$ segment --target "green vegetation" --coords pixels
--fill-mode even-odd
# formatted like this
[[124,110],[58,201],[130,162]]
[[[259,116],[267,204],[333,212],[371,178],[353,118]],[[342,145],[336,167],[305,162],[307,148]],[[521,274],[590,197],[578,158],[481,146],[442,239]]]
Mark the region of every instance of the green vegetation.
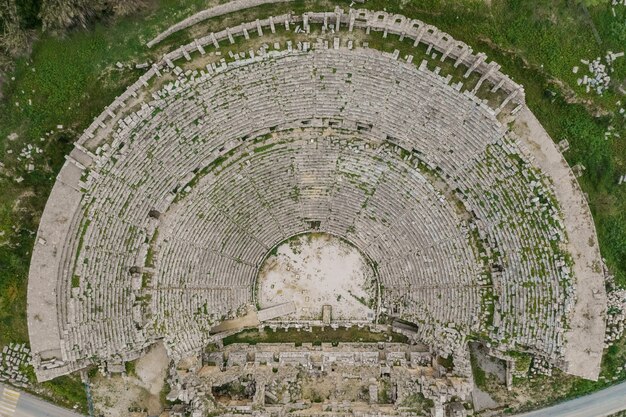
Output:
[[487,377],[485,372],[480,366],[477,359],[475,353],[474,355],[470,350],[471,354],[470,359],[472,371],[473,378],[475,383],[477,387],[484,390],[486,387],[487,381]]
[[406,407],[409,409],[406,411],[411,411],[419,415],[426,414],[427,416],[426,412],[434,407],[434,403],[431,399],[426,399],[422,393],[415,393],[407,396],[400,405],[402,407]]
[[[144,42],[169,25],[203,8],[207,2],[196,0],[185,1],[157,0],[153,6],[134,16],[93,21],[86,30],[72,30],[63,38],[41,33],[38,1],[23,1],[0,19],[3,28],[12,27],[18,37],[0,46],[3,50],[22,48],[26,40],[20,30],[32,30],[39,39],[33,45],[31,53],[12,60],[13,70],[7,74],[0,73],[0,197],[0,346],[13,342],[27,342],[26,313],[26,286],[31,253],[40,216],[55,178],[72,143],[97,114],[141,74],[140,70],[114,67],[116,62],[135,63],[158,59],[168,47],[193,38],[196,33],[231,26],[236,22],[288,11],[332,9],[335,3],[346,6],[344,2],[298,0],[291,3],[265,6],[207,21],[197,27],[180,32],[153,49],[146,49]],[[616,7],[617,17],[613,17],[608,1],[587,0],[591,25],[576,2],[502,0],[489,5],[483,0],[434,0],[393,2],[370,0],[363,7],[401,13],[427,22],[463,41],[502,65],[503,71],[525,87],[528,105],[555,141],[567,139],[572,146],[565,156],[570,165],[582,164],[587,168],[579,182],[587,196],[599,235],[601,252],[620,287],[626,286],[626,186],[617,187],[617,178],[626,173],[626,135],[623,118],[616,115],[616,102],[623,99],[614,88],[601,97],[584,93],[571,70],[581,60],[604,56],[607,50],[621,51],[626,40],[626,9]],[[622,341],[605,352],[602,368],[603,381],[590,382],[556,373],[553,378],[541,377],[517,382],[522,389],[543,390],[549,400],[582,394],[603,387],[615,376],[621,381],[626,375],[616,370],[625,360],[626,347]],[[42,385],[54,400],[69,405],[84,404],[82,385],[74,377],[64,377]],[[385,40],[373,33],[370,46],[407,51],[411,43],[391,35]],[[17,156],[28,143],[43,149],[32,157],[36,170],[29,173]],[[615,61],[613,79],[622,83],[626,75],[626,58]],[[604,139],[604,133],[610,124],[623,139]],[[293,332],[264,332],[269,339]],[[291,337],[311,336],[316,333],[294,332]],[[601,46],[594,39],[592,24],[602,40]],[[336,332],[328,341],[342,341]],[[451,69],[439,63],[443,72]]]
[[171,390],[171,388],[167,380],[164,383],[163,387],[159,393],[159,397],[161,405],[162,404],[172,404],[168,401],[167,400],[167,396]]
[[76,404],[80,412],[87,413],[87,401],[86,392],[79,375],[68,375],[59,377],[52,381],[45,382],[41,384],[43,391],[43,397],[67,408],[73,408]]
[[398,343],[407,343],[406,337],[396,333],[377,333],[371,332],[367,329],[362,329],[355,326],[348,329],[344,328],[333,329],[328,327],[313,327],[311,332],[293,329],[273,331],[267,326],[262,333],[255,329],[245,330],[239,333],[227,337],[223,339],[224,346],[236,343],[245,343],[253,345],[259,343],[311,343],[318,346],[322,343],[334,343],[362,342],[373,343],[391,340]]
[[390,404],[391,402],[390,394],[391,386],[390,382],[388,378],[382,378],[379,382],[378,399],[378,403],[381,404]]
[[155,248],[156,242],[158,238],[159,231],[157,228],[149,242],[149,246],[147,251],[146,256],[145,266],[151,267],[154,266],[154,260]]
[[124,364],[125,366],[125,371],[127,375],[132,376],[136,376],[136,360],[134,361],[129,361]]
[[[558,401],[562,401],[591,393],[615,383],[612,379],[614,375],[618,380],[624,378],[624,371],[617,371],[626,361],[626,340],[622,339],[615,345],[607,349],[603,357],[600,381],[585,380],[565,374],[558,369],[554,369],[552,376],[536,375],[529,377],[514,377],[514,391],[508,391],[504,386],[499,384],[495,379],[479,369],[472,354],[472,369],[476,383],[480,388],[500,399],[505,403],[515,403],[515,398],[521,395],[533,399],[515,408],[516,413],[542,407]],[[508,355],[516,359],[516,371],[520,372],[530,361],[528,354],[516,352],[507,352]],[[478,385],[479,381],[485,385]]]
[[275,143],[272,143],[268,144],[254,148],[253,152],[256,153],[260,153],[264,152],[269,149],[276,145]]
[[511,351],[506,353],[515,360],[515,371],[519,373],[528,373],[532,360],[532,355],[519,352]]
[[454,368],[453,356],[451,355],[446,358],[441,356],[440,355],[437,359],[438,364],[450,371]]

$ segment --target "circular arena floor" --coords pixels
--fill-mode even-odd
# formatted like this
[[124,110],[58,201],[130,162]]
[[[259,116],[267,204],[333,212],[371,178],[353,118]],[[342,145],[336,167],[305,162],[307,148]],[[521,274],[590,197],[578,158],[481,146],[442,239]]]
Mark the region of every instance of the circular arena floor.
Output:
[[373,322],[375,318],[377,298],[377,285],[375,272],[362,253],[354,246],[343,240],[328,234],[312,233],[293,237],[281,244],[270,254],[261,267],[257,280],[257,298],[260,309],[292,301],[296,303],[297,312],[286,317],[297,320],[319,320],[322,315],[322,305],[329,305],[332,309],[332,321]]

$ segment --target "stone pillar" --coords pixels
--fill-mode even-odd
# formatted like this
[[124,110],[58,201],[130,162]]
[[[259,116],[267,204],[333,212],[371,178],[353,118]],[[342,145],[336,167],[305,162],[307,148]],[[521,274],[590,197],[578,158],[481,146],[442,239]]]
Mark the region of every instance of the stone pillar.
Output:
[[309,17],[307,13],[304,13],[303,16],[303,30],[307,33],[309,33]]
[[449,45],[440,59],[440,61],[444,61],[456,46],[456,42],[452,41],[450,47]]
[[461,53],[455,62],[454,66],[455,68],[459,66],[462,63],[466,56],[472,52],[472,49],[468,46],[466,46]]
[[275,27],[274,23],[273,18],[271,15],[269,18],[270,28],[272,33],[274,34],[275,32]]
[[263,36],[263,33],[261,25],[259,19],[256,19],[257,32],[258,36]]
[[481,77],[477,83],[472,91],[474,95],[478,90],[484,81],[485,80],[494,72],[500,69],[500,65],[499,65],[493,61],[489,63],[489,68]]
[[189,60],[190,62],[191,58],[188,52],[184,46],[182,48],[181,46],[182,53],[184,57],[188,62]]
[[290,30],[290,26],[289,21],[287,18],[285,21],[285,30],[288,31]]
[[194,40],[194,42],[198,51],[201,55],[205,55],[206,53],[204,49],[200,43],[199,44],[197,40]]
[[343,15],[343,10],[338,8],[337,8],[335,12],[336,18],[335,27],[335,31],[338,32],[340,28],[342,13]]
[[424,26],[420,27],[419,29],[413,45],[415,47],[419,45],[419,43],[421,40],[425,31],[425,30]]
[[494,92],[496,92],[501,88],[505,81],[505,79],[503,76],[498,83],[489,91]]
[[522,89],[521,87],[511,92],[496,110],[496,114],[499,114],[506,105],[519,94]]
[[231,32],[230,28],[226,28],[227,33],[229,41],[232,44],[236,43],[235,42]]
[[175,67],[173,63],[169,58],[165,58],[166,65],[170,68],[174,68]]
[[474,62],[466,72],[464,75],[464,78],[468,78],[471,73],[477,68],[478,68],[481,63],[486,59],[486,55],[483,53],[479,53],[477,56],[476,60]]
[[211,38],[213,45],[216,48],[214,49],[219,49],[219,44],[216,37],[214,33],[211,33]]
[[152,67],[154,69],[155,73],[158,77],[161,77],[162,75],[157,65],[155,64],[153,64]]
[[246,28],[243,28],[242,31],[245,39],[248,40],[250,39],[250,37],[248,32]]
[[356,17],[355,19],[355,17],[351,11],[350,15],[349,26],[349,32],[352,32],[354,27]]

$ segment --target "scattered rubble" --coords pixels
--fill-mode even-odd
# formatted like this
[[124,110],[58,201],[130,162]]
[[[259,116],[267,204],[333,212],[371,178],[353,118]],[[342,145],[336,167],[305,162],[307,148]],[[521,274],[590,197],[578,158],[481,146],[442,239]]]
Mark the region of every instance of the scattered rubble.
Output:
[[30,349],[24,344],[11,343],[11,344],[4,346],[0,355],[0,382],[7,382],[13,386],[22,387],[26,387],[30,384],[27,376],[24,372],[24,368],[30,364],[31,358]]
[[[615,289],[607,293],[607,321],[605,339],[605,348],[612,346],[616,341],[621,339],[624,334],[624,331],[626,327],[626,289]],[[626,175],[619,179],[622,181],[626,181]],[[611,284],[613,279],[610,277],[606,280]]]
[[[577,80],[577,84],[586,86],[586,92],[589,92],[593,89],[598,95],[602,95],[608,88],[610,84],[611,78],[609,74],[613,71],[612,65],[615,60],[624,56],[624,52],[614,53],[612,51],[608,51],[604,58],[604,63],[602,62],[602,58],[598,57],[592,61],[581,59],[581,63],[587,66],[591,76],[586,74]],[[573,73],[578,73],[578,68],[576,65],[573,69]]]
[[[437,355],[419,346],[389,343],[348,343],[335,346],[325,343],[317,347],[309,343],[297,348],[294,344],[259,344],[255,346],[238,344],[230,345],[220,350],[185,358],[177,364],[172,363],[167,381],[172,390],[167,395],[167,401],[182,403],[185,412],[200,416],[215,413],[227,415],[255,410],[262,415],[267,411],[283,413],[290,410],[315,410],[319,403],[323,410],[343,415],[353,409],[376,403],[381,416],[399,415],[397,407],[405,406],[423,398],[425,409],[430,409],[436,415],[444,415],[444,411],[460,400],[469,405],[472,387],[468,354],[455,356],[453,366],[449,369],[440,364]],[[462,406],[457,415],[461,417],[467,416],[467,412]]]

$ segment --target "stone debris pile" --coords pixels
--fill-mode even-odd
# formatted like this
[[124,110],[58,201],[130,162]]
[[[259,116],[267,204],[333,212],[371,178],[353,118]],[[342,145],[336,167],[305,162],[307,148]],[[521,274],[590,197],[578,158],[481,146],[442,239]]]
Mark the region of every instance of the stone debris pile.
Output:
[[26,162],[25,168],[28,172],[32,172],[35,168],[33,161],[34,155],[43,153],[42,149],[35,145],[29,144],[21,150],[19,156],[17,157],[17,161],[22,161]]
[[31,356],[30,349],[24,344],[11,343],[11,344],[4,346],[0,355],[0,382],[7,382],[13,386],[22,387],[26,387],[30,384],[28,378],[25,372],[25,368],[31,365]]
[[539,358],[534,358],[531,363],[529,371],[529,375],[533,376],[536,375],[540,375],[551,376],[553,371],[554,366],[548,362]]
[[[584,85],[587,93],[593,90],[599,95],[601,95],[609,88],[611,80],[610,74],[613,70],[612,65],[615,60],[624,56],[624,52],[615,53],[608,51],[604,58],[604,64],[601,57],[598,57],[591,61],[582,59],[580,62],[587,66],[588,70],[591,74],[591,76],[585,74],[583,77],[577,80],[577,85]],[[574,67],[572,72],[577,73],[578,71],[578,67]]]
[[[253,409],[261,417],[269,414],[290,415],[288,411],[314,409],[314,404],[319,403],[334,415],[351,415],[350,410],[357,404],[378,404],[380,415],[399,415],[397,406],[414,400],[416,393],[432,403],[433,415],[450,408],[454,402],[469,402],[472,388],[470,372],[469,357],[460,358],[461,362],[468,362],[465,371],[457,370],[456,361],[452,369],[439,365],[437,356],[420,345],[415,346],[393,343],[343,343],[336,347],[326,342],[317,347],[304,343],[300,348],[285,342],[284,344],[259,344],[255,346],[236,344],[192,358],[188,356],[178,364],[172,364],[167,382],[172,388],[167,399],[184,403],[186,412],[200,415],[215,414],[226,415],[230,412],[250,413]],[[237,400],[227,400],[229,389],[224,387],[231,387]]]
[[[626,328],[626,290],[618,289],[614,289],[607,293],[608,302],[607,323],[605,339],[605,348],[612,346],[617,341],[621,339]],[[609,283],[613,280],[612,279],[608,279]]]
[[615,128],[615,126],[611,125],[609,125],[604,135],[605,136],[605,140],[609,140],[612,137],[616,138],[620,138],[620,134],[619,133]]

